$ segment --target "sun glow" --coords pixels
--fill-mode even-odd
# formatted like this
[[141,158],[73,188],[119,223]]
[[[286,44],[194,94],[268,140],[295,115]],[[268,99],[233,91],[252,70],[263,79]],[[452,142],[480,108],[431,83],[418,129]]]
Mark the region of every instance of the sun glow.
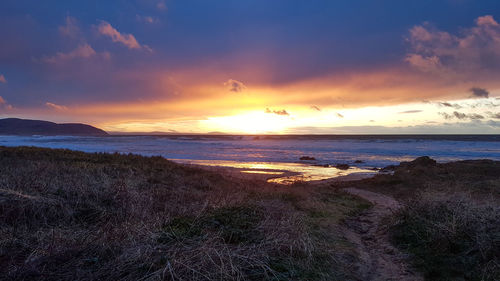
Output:
[[232,116],[214,117],[210,117],[205,120],[201,121],[203,127],[213,131],[229,132],[249,134],[278,133],[278,134],[283,132],[292,125],[292,119],[288,116],[283,116],[256,111]]

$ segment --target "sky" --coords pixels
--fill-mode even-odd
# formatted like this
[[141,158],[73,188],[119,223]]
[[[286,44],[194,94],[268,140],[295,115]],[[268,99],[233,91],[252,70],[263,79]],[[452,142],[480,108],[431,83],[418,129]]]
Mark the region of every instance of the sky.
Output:
[[384,0],[378,1],[286,0],[114,0],[106,1],[46,0],[42,1],[4,0],[0,3],[0,118],[12,117],[91,124],[111,132],[223,133],[250,134],[482,134],[500,134],[500,5],[497,0]]

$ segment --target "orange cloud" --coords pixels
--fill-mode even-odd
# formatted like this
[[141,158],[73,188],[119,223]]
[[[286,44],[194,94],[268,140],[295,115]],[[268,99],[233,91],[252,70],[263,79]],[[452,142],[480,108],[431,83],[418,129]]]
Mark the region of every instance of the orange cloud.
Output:
[[436,29],[426,22],[426,24],[413,27],[410,31],[410,36],[408,40],[411,44],[412,52],[407,55],[406,60],[410,65],[422,71],[431,73],[438,76],[442,79],[447,78],[454,81],[459,80],[466,80],[470,81],[480,79],[480,80],[489,79],[500,74],[500,26],[496,20],[490,15],[476,18],[475,26],[463,29],[461,33],[456,35]]
[[236,80],[230,79],[225,82],[224,81],[224,86],[226,86],[227,87],[229,91],[236,92],[240,92],[244,91],[247,87],[241,82]]
[[45,104],[48,108],[58,111],[64,111],[68,110],[68,107],[61,105],[55,104],[50,102],[46,102]]
[[268,108],[266,108],[265,113],[272,114],[274,114],[283,116],[287,116],[291,115],[284,109],[280,110],[271,110]]
[[112,41],[116,43],[120,43],[130,49],[144,49],[150,51],[152,50],[146,45],[141,45],[132,34],[121,33],[116,29],[109,23],[105,21],[101,21],[98,27],[98,32],[103,35],[111,38]]
[[88,58],[92,57],[96,55],[96,51],[88,44],[87,45],[86,43],[79,46],[75,49],[67,53],[60,52],[56,53],[56,55],[49,57],[43,57],[41,60],[48,63],[59,63],[77,58]]
[[0,83],[4,83],[3,84],[7,83],[7,81],[4,75],[2,74],[0,74]]

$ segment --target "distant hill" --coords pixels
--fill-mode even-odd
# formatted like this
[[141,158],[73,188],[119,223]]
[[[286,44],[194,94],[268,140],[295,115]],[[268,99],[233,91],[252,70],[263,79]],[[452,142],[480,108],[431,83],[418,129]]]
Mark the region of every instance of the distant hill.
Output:
[[105,131],[89,125],[77,123],[71,123],[59,124],[47,121],[37,120],[30,120],[15,118],[8,118],[4,119],[0,119],[0,135],[60,135],[83,136],[104,136],[108,135]]

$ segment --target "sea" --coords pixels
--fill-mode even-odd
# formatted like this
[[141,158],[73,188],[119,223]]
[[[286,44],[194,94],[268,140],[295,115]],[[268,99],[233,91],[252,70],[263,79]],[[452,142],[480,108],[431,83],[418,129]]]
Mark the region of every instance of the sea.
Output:
[[[87,152],[131,153],[147,156],[161,156],[176,162],[201,165],[233,167],[264,171],[269,170],[284,170],[302,173],[306,181],[346,175],[350,173],[368,173],[386,166],[398,164],[403,161],[410,161],[421,156],[428,156],[440,162],[474,159],[487,159],[500,160],[500,135],[271,135],[257,136],[239,135],[112,135],[103,137],[57,136],[0,136],[0,146],[31,146],[53,148],[62,148]],[[335,168],[339,164],[347,164],[351,167],[348,171]],[[304,156],[315,160],[302,160]]]

